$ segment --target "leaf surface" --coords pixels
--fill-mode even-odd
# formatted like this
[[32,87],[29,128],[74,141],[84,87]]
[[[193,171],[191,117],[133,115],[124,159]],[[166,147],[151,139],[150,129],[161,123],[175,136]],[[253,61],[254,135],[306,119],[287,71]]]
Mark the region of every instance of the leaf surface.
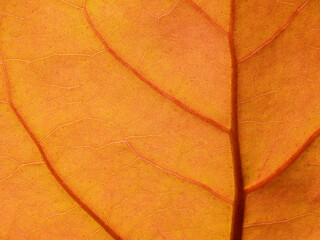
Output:
[[49,0],[32,1],[10,0],[0,2],[1,15],[0,34],[1,67],[0,76],[0,217],[0,239],[229,239],[233,240],[270,239],[319,239],[319,175],[320,69],[319,37],[320,3],[316,0],[269,1],[245,0],[226,1],[192,0],[116,0]]

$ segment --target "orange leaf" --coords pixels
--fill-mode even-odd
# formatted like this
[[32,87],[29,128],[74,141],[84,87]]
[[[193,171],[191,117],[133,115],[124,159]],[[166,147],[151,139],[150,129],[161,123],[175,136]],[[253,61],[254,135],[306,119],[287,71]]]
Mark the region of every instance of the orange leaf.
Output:
[[1,54],[0,95],[0,239],[57,240],[148,239],[207,240],[257,240],[320,239],[320,157],[320,125],[320,2],[316,0],[214,0],[5,0],[0,3],[0,50]]

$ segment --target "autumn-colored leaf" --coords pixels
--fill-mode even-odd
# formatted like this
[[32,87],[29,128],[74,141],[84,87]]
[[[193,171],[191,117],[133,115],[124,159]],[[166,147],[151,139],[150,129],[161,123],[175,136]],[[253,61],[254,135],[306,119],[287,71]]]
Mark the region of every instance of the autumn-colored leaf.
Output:
[[21,240],[107,240],[111,239],[172,240],[316,240],[320,238],[320,1],[315,0],[56,0],[0,0],[0,239]]

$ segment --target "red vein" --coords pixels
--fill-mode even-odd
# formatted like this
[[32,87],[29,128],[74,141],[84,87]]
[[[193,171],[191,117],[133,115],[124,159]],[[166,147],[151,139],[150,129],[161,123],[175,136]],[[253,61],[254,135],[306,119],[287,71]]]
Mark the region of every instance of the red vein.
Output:
[[183,176],[172,171],[162,167],[147,159],[141,156],[131,145],[127,139],[128,138],[125,138],[127,145],[130,149],[137,157],[159,169],[160,169],[165,172],[183,180],[194,184],[203,189],[209,192],[218,198],[224,201],[232,204],[232,201],[218,193],[206,185],[197,181],[191,179]]
[[210,17],[205,11],[192,0],[185,0],[188,2],[200,13],[215,27],[221,32],[225,35],[228,36],[229,36],[229,33],[226,31]]
[[307,213],[300,215],[287,219],[281,220],[270,222],[265,222],[249,224],[244,226],[244,228],[257,227],[257,226],[270,225],[284,223],[286,223],[300,218],[310,216],[316,216],[320,217],[320,214],[314,213]]
[[0,57],[2,62],[3,70],[6,81],[8,97],[9,104],[19,121],[26,131],[35,144],[43,159],[43,160],[50,172],[63,189],[69,194],[74,201],[78,203],[80,207],[92,217],[98,224],[116,240],[122,240],[122,238],[109,226],[97,215],[75,194],[69,186],[64,183],[64,182],[55,170],[48,159],[40,143],[35,136],[14,105],[12,99],[10,88],[9,80],[6,68],[4,61],[4,58],[0,50]]
[[112,49],[109,46],[101,35],[95,27],[86,9],[83,9],[84,12],[88,22],[91,28],[96,35],[99,39],[107,51],[118,61],[129,70],[142,81],[158,93],[166,98],[170,100],[183,109],[191,114],[216,127],[222,131],[230,134],[230,130],[217,122],[206,116],[200,113],[189,107],[177,99],[163,91],[159,88],[153,84],[143,76],[135,69],[131,66],[123,59]]
[[292,15],[286,23],[270,38],[253,51],[246,56],[245,56],[240,59],[239,58],[239,63],[246,61],[248,59],[258,52],[270,43],[275,39],[288,27],[295,17],[304,7],[309,1],[310,0],[306,0]]
[[[109,46],[101,35],[97,30],[91,20],[89,15],[85,9],[83,9],[86,16],[88,22],[90,26],[102,43],[107,51],[116,59],[123,65],[136,75],[140,79],[148,85],[153,89],[163,96],[172,101],[182,108],[188,112],[209,123],[217,127],[223,131],[229,133],[230,130],[219,124],[207,117],[197,112],[185,105],[181,102],[173,97],[164,92],[146,79],[126,62],[116,53]],[[177,177],[184,180],[192,183],[202,188],[211,193],[217,197],[229,203],[233,202],[216,192],[212,189],[204,184],[188,178],[182,176],[174,172],[164,168],[144,158],[139,156],[128,142],[127,142],[130,149],[141,159],[168,173],[172,174]]]
[[295,161],[309,146],[313,143],[316,138],[320,136],[320,127],[318,130],[313,133],[297,151],[280,167],[271,175],[265,179],[246,189],[245,190],[246,193],[248,193],[256,190],[268,183],[270,182],[279,175]]
[[234,22],[235,0],[231,0],[230,11],[230,30],[229,43],[232,65],[232,113],[231,111],[232,116],[230,140],[232,148],[233,161],[234,175],[235,189],[234,198],[233,215],[232,217],[231,240],[241,240],[242,238],[243,220],[244,216],[245,198],[243,188],[243,182],[241,162],[239,143],[238,134],[238,97],[237,99],[238,91],[238,65],[236,57],[235,47],[234,42]]

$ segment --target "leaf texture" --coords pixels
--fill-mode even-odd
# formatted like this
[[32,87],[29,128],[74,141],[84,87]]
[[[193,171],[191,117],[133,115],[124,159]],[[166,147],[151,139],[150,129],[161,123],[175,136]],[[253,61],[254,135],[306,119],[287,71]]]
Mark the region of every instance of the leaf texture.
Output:
[[0,89],[0,239],[57,240],[58,239],[152,239],[278,240],[319,239],[320,193],[319,189],[320,113],[320,2],[316,0],[261,1],[255,0],[152,0],[29,0],[0,0],[1,21],[0,28],[0,50],[1,54]]

